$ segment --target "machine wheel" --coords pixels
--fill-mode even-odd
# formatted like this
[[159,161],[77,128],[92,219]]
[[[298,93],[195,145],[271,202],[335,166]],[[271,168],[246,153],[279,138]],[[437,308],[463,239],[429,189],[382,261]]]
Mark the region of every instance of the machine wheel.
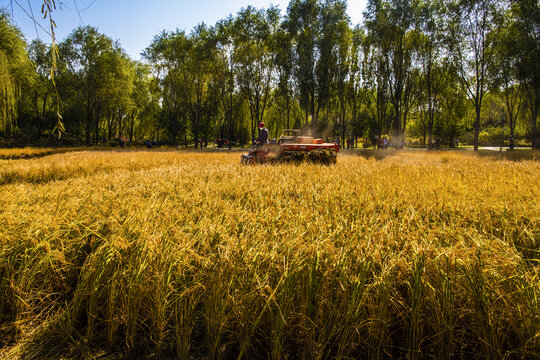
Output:
[[242,155],[241,160],[241,164],[244,165],[250,165],[254,164],[255,160],[253,156],[246,155]]

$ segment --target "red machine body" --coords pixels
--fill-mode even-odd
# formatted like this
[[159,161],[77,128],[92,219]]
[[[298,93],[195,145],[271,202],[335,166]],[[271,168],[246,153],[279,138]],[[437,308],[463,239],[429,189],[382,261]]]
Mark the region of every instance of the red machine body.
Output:
[[332,150],[338,153],[340,148],[338,144],[334,143],[324,143],[314,143],[310,144],[304,143],[287,143],[279,145],[283,151],[288,152],[294,152],[305,151],[307,152],[317,150],[321,150],[325,149]]

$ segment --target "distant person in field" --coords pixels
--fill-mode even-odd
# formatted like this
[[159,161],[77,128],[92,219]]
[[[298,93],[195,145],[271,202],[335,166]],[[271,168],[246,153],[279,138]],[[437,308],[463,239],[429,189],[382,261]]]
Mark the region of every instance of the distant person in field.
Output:
[[260,146],[268,144],[269,134],[269,133],[265,126],[264,122],[260,122],[258,126],[259,130],[259,134],[257,139],[255,142],[256,146]]

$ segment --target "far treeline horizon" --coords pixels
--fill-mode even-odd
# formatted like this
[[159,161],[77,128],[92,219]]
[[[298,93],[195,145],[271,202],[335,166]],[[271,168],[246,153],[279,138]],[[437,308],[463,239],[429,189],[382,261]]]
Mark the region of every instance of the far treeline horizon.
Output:
[[160,32],[143,52],[143,62],[131,59],[118,43],[92,26],[78,27],[66,38],[52,46],[38,39],[27,43],[8,12],[0,10],[0,146],[42,145],[112,145],[123,139],[129,143],[142,144],[148,140],[170,145],[199,146],[228,138],[231,144],[245,145],[257,136],[257,124],[264,120],[272,138],[278,137],[283,129],[294,128],[327,138],[363,140],[370,145],[376,137],[388,135],[396,148],[405,145],[431,146],[435,144],[453,147],[458,142],[473,145],[520,145],[540,148],[537,124],[540,101],[540,0],[491,1],[435,0],[369,0],[362,24],[352,25],[347,14],[347,2],[342,0],[291,0],[286,10],[248,7],[212,25],[200,24],[190,31]]

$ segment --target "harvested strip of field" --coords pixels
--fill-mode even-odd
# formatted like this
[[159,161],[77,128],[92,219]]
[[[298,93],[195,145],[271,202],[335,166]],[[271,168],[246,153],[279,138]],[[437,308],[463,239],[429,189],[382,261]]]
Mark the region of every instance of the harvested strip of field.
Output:
[[183,358],[345,358],[425,356],[499,358],[511,353],[527,358],[540,353],[539,281],[540,237],[540,163],[536,161],[500,161],[459,153],[396,153],[379,161],[340,155],[336,166],[311,165],[239,166],[239,154],[124,152],[79,152],[26,161],[14,161],[0,165],[0,320],[1,358],[88,357],[106,354],[117,356],[177,356]]
[[40,157],[49,155],[69,152],[78,150],[75,148],[59,148],[55,149],[47,148],[0,148],[0,160],[13,159],[26,159]]

